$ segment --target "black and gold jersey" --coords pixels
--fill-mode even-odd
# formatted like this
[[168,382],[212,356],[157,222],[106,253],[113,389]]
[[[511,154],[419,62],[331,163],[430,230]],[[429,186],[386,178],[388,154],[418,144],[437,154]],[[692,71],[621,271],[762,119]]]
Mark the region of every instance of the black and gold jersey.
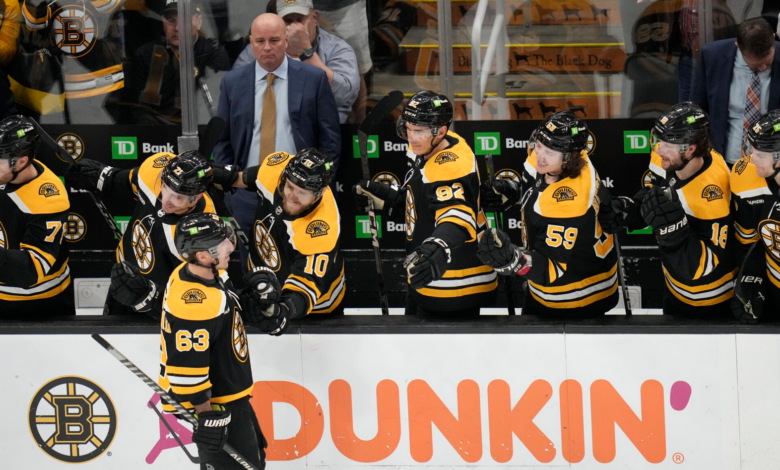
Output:
[[[734,225],[736,242],[735,247],[735,255],[737,268],[744,263],[744,275],[754,274],[765,275],[769,281],[765,286],[770,300],[780,300],[780,189],[774,178],[762,178],[757,175],[755,166],[748,157],[743,157],[733,166],[731,174],[731,190],[735,199]],[[750,259],[745,260],[750,248],[756,241],[761,243],[750,255]]]
[[658,185],[670,187],[676,191],[691,228],[688,241],[677,248],[660,247],[663,270],[671,304],[688,311],[691,307],[708,307],[728,301],[733,295],[733,287],[737,269],[734,262],[731,231],[732,217],[730,210],[731,195],[729,169],[721,155],[713,149],[708,156],[703,157],[705,163],[696,174],[684,181],[680,181],[675,174],[667,175],[663,169],[660,155],[652,150],[646,186]]
[[431,156],[426,162],[421,156],[410,162],[412,166],[405,185],[406,211],[406,252],[411,253],[429,237],[435,237],[443,240],[451,247],[451,261],[442,278],[410,293],[414,301],[426,310],[437,311],[449,311],[490,305],[494,302],[497,276],[493,269],[481,263],[476,256],[478,238],[487,226],[486,218],[480,206],[479,195],[480,182],[476,159],[471,149],[463,138],[453,132],[448,132],[445,137],[450,145],[445,149]]
[[5,250],[5,261],[0,268],[0,314],[4,309],[6,302],[27,302],[50,298],[64,291],[71,282],[68,264],[68,248],[62,243],[70,207],[67,190],[59,178],[41,162],[33,161],[39,176],[21,185],[10,184],[0,187],[0,249]]
[[293,156],[284,152],[277,152],[266,157],[261,163],[261,167],[254,185],[259,197],[250,239],[254,242],[248,262],[250,269],[255,266],[267,266],[274,271],[283,289],[282,298],[292,297],[297,300],[296,305],[305,307],[296,316],[312,313],[330,313],[339,307],[346,291],[343,259],[339,255],[340,215],[330,188],[325,189],[321,198],[301,214],[292,216],[284,212],[282,197],[278,189],[279,180],[282,172]]
[[[240,303],[226,272],[219,273],[226,289],[221,288],[216,280],[207,281],[190,273],[186,264],[181,264],[172,273],[165,289],[161,322],[161,356],[158,383],[175,400],[189,410],[209,400],[213,403],[229,403],[251,394],[253,385],[247,338],[242,320]],[[163,409],[169,412],[175,411],[171,405],[164,404]]]
[[[103,194],[110,198],[136,199],[137,203],[116,251],[116,259],[118,263],[126,260],[135,263],[142,274],[154,282],[160,288],[165,284],[173,271],[183,260],[179,255],[174,242],[176,224],[186,214],[167,214],[163,211],[160,196],[162,183],[160,177],[162,170],[175,155],[170,153],[162,152],[149,157],[138,167],[117,172],[112,175],[112,184],[104,186],[111,189]],[[208,195],[204,194],[190,213],[215,213],[214,204]]]
[[557,309],[576,309],[580,313],[590,308],[603,311],[616,303],[618,282],[617,259],[613,236],[602,231],[598,218],[601,200],[609,196],[585,151],[580,156],[585,162],[585,166],[576,178],[567,177],[551,184],[546,183],[544,175],[537,174],[535,154],[531,153],[524,165],[524,179],[527,193],[524,197],[522,232],[527,248],[531,253],[533,265],[527,276],[530,293],[537,302],[546,307]]

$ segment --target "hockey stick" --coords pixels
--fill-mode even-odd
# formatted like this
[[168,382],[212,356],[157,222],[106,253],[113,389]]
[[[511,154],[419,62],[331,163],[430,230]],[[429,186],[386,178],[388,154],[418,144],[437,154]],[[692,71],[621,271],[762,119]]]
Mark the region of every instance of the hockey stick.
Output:
[[[29,118],[33,123],[37,130],[43,144],[51,150],[63,161],[70,167],[75,166],[75,160],[68,151],[59,146],[49,134],[33,119]],[[117,240],[121,240],[122,234],[113,218],[103,202],[97,194],[91,190],[86,190],[95,204]]]
[[[98,334],[95,333],[91,335],[93,339],[127,368],[132,372],[142,381],[151,388],[164,400],[175,408],[177,412],[197,429],[198,421],[190,412],[173,399],[155,382],[125,356]],[[226,452],[242,466],[247,469],[258,470],[254,465],[249,462],[234,449],[233,447],[226,443],[222,449]]]
[[[374,106],[358,129],[358,137],[363,179],[370,181],[371,179],[368,163],[367,150],[368,137],[382,119],[393,111],[403,100],[403,93],[396,90],[387,94]],[[372,199],[368,197],[368,212],[376,270],[381,310],[383,315],[389,315],[389,309],[381,261],[381,253],[378,238],[378,228]]]
[[632,312],[630,302],[627,286],[625,282],[623,259],[617,233],[613,235],[613,241],[618,259],[618,279],[623,296],[623,300],[626,316],[632,316]]
[[[516,315],[513,296],[512,287],[511,276],[504,276],[504,281],[507,300],[507,309],[509,315]],[[495,168],[492,153],[485,156],[489,184],[492,189],[493,180],[495,175]],[[496,216],[496,226],[501,229],[503,229],[503,212],[499,211],[494,213]]]
[[157,409],[154,403],[150,400],[148,404],[154,411],[157,415],[160,420],[165,426],[181,448],[185,453],[189,459],[191,461],[196,464],[200,464],[200,460],[199,456],[194,456],[188,451],[183,443],[179,437],[169,424],[165,419],[161,412]]

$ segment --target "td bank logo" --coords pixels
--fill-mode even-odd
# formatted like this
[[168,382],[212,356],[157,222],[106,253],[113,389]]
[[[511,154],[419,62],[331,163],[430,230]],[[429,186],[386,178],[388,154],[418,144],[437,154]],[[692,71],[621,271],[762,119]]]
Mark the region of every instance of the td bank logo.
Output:
[[[372,235],[370,225],[369,216],[367,215],[365,216],[356,216],[356,238],[372,238]],[[378,228],[378,238],[382,238],[382,223],[380,215],[376,215],[376,217]]]
[[111,137],[112,145],[112,159],[137,159],[138,157],[137,137]]
[[117,416],[115,407],[110,397],[100,386],[85,378],[74,376],[64,376],[50,381],[38,390],[31,401],[29,409],[29,429],[39,448],[54,459],[68,463],[83,463],[94,459],[106,451],[113,441],[117,427]]
[[499,144],[500,140],[500,132],[485,132],[483,133],[475,133],[475,155],[487,155],[489,154],[496,155],[501,155],[501,149]]
[[624,153],[650,153],[650,146],[649,131],[624,131]]
[[[369,135],[367,142],[367,158],[379,158],[378,146],[378,135]],[[360,153],[359,140],[356,134],[353,138],[353,154],[354,158],[361,158]]]

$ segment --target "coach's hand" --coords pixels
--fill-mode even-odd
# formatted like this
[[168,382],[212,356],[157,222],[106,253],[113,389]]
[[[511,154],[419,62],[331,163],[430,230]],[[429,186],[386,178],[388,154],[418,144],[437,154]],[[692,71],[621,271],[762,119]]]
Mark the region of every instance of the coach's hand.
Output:
[[111,283],[109,289],[109,296],[112,297],[122,304],[130,307],[139,312],[146,312],[150,310],[154,302],[159,295],[159,291],[154,282],[148,279],[140,273],[138,267],[126,261],[113,265],[111,272]]
[[[743,273],[740,279],[738,279],[735,288],[735,294],[731,301],[732,314],[742,323],[754,324],[758,322],[763,313],[765,300],[763,284],[765,280],[763,276],[759,275]],[[739,293],[739,298],[736,294]]]
[[451,251],[445,241],[438,238],[431,237],[427,239],[408,257],[404,264],[408,275],[407,280],[410,286],[414,289],[419,289],[426,286],[432,282],[441,279],[448,265],[451,261]]
[[228,426],[231,421],[231,413],[224,409],[214,409],[196,414],[198,424],[192,435],[192,441],[205,450],[214,453],[221,451],[227,442],[228,438]]
[[641,215],[645,222],[652,227],[660,246],[678,246],[686,240],[690,231],[690,225],[675,190],[664,191],[662,187],[656,185],[649,190],[640,208]]

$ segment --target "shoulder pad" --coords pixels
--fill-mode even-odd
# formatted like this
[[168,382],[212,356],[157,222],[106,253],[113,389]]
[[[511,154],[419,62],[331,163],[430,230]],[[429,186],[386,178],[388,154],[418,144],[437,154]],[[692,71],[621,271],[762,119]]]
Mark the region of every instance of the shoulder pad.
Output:
[[256,183],[257,188],[262,192],[264,197],[269,201],[273,201],[273,195],[279,182],[282,173],[291,159],[294,155],[284,152],[275,152],[264,158],[261,163],[261,168],[258,172]]
[[456,138],[459,142],[454,146],[437,153],[427,160],[421,171],[424,183],[429,183],[454,180],[465,176],[477,171],[476,160],[471,148],[466,144],[463,138],[452,132],[447,132],[449,136]]
[[148,157],[141,165],[138,169],[137,174],[137,178],[139,189],[143,192],[145,197],[150,201],[156,200],[160,193],[161,189],[161,184],[158,177],[168,162],[177,155],[167,152],[161,152]]
[[549,185],[536,200],[534,204],[534,211],[545,217],[554,218],[571,218],[583,216],[593,204],[600,183],[597,172],[587,157],[587,153],[583,151],[580,156],[588,162],[577,178],[566,178]]
[[700,219],[708,220],[726,217],[730,211],[730,200],[731,192],[729,178],[729,170],[722,157],[715,151],[711,152],[712,162],[708,169],[677,191],[684,210],[690,216]]
[[37,177],[24,185],[16,191],[12,193],[7,193],[9,197],[18,207],[23,213],[32,214],[52,214],[67,211],[70,207],[67,189],[59,178],[41,162],[36,162],[43,167],[43,172]]
[[304,217],[290,221],[284,221],[288,226],[289,240],[294,249],[300,253],[307,256],[318,253],[327,253],[333,250],[338,243],[340,232],[340,215],[330,188],[327,188],[323,194],[321,202],[316,209]]
[[771,193],[767,184],[766,179],[758,176],[756,166],[751,161],[750,157],[746,156],[736,162],[731,171],[731,179],[730,183],[732,193],[742,199],[746,199],[760,195],[770,195]]
[[662,159],[660,155],[656,153],[655,149],[651,149],[651,156],[649,166],[649,170],[656,175],[663,179],[666,178],[666,172],[662,166]]
[[226,294],[222,290],[188,279],[183,279],[182,270],[187,263],[183,263],[175,269],[170,278],[165,292],[164,307],[165,311],[178,318],[193,321],[201,321],[210,320],[226,312],[228,305]]

